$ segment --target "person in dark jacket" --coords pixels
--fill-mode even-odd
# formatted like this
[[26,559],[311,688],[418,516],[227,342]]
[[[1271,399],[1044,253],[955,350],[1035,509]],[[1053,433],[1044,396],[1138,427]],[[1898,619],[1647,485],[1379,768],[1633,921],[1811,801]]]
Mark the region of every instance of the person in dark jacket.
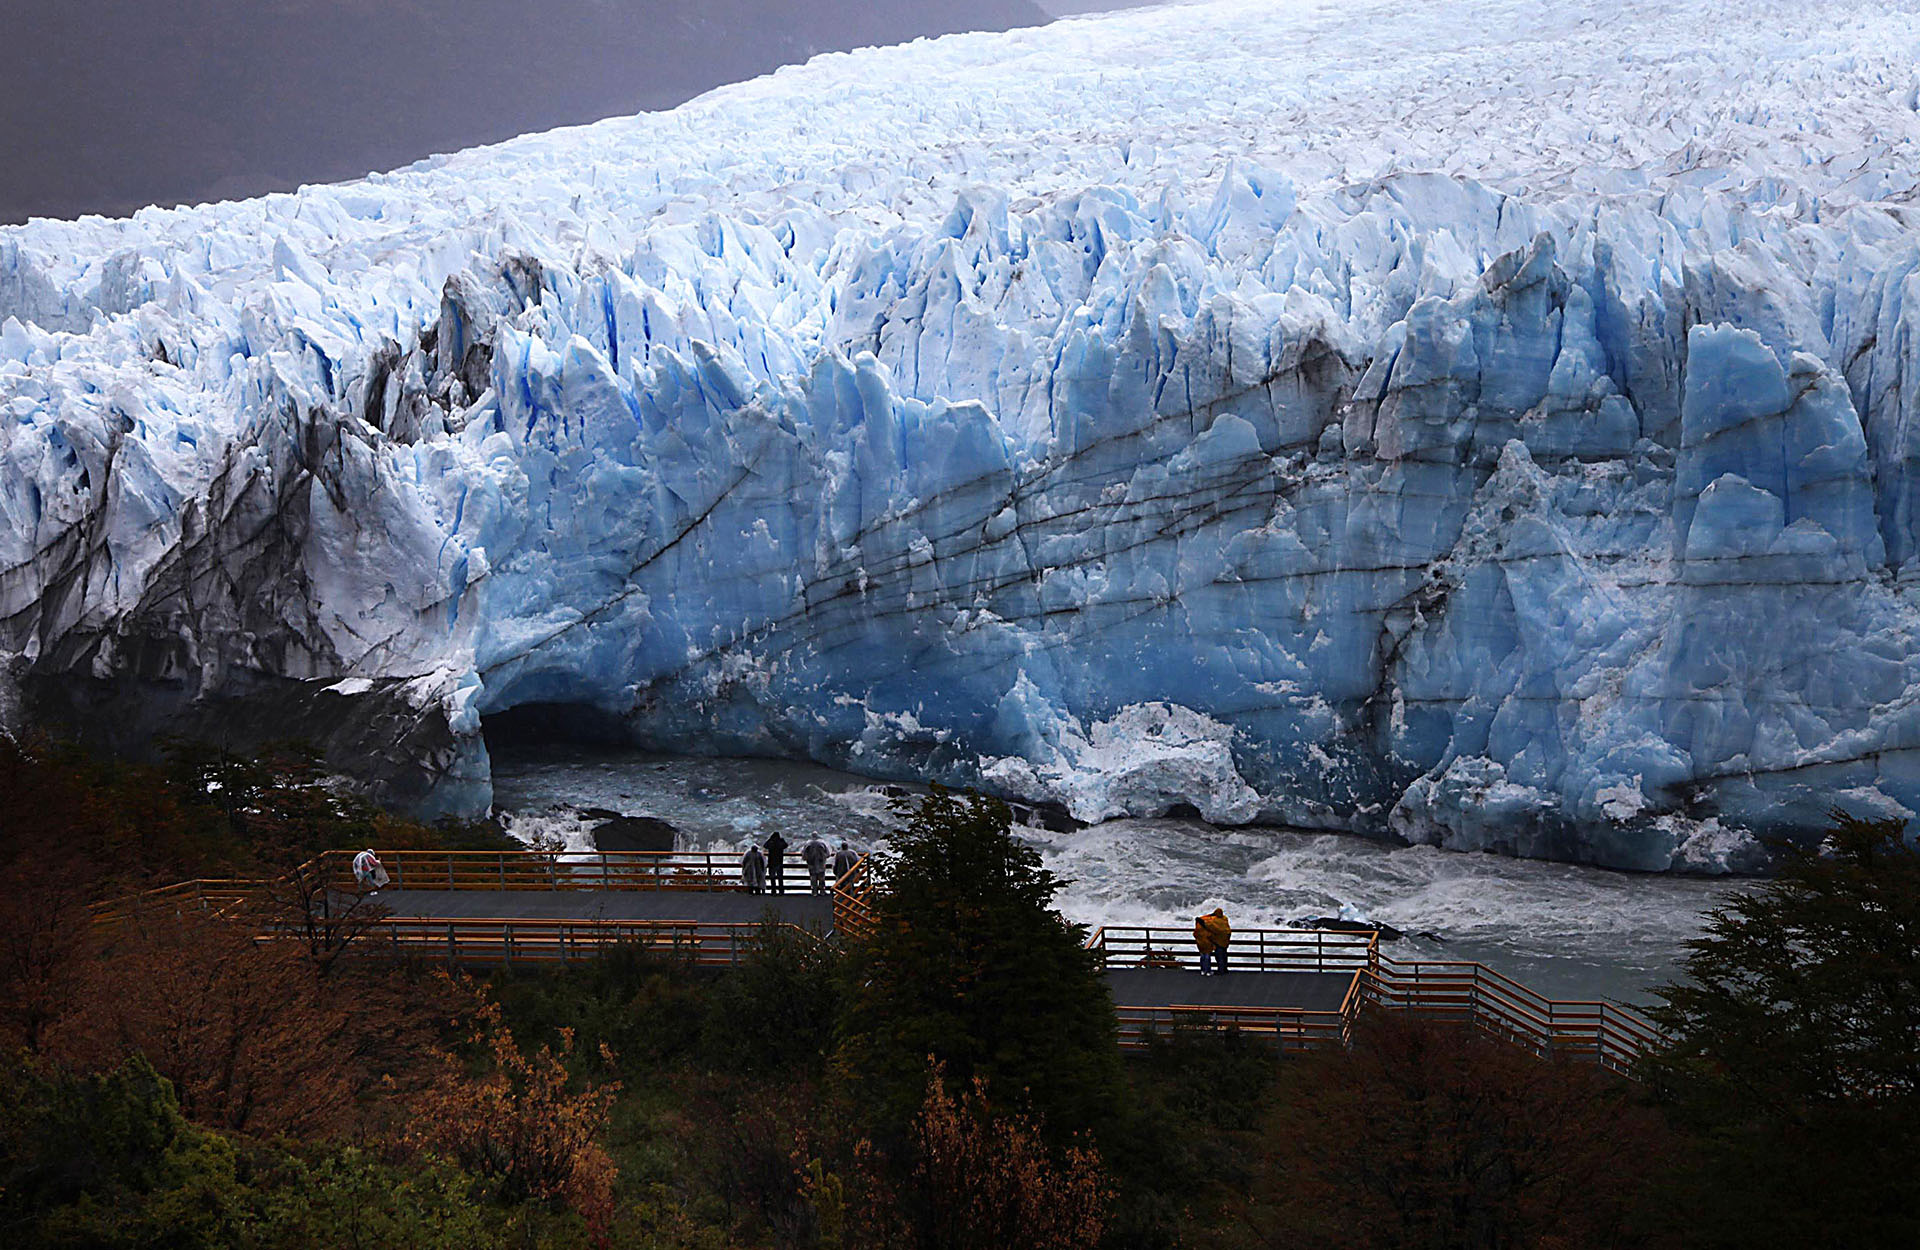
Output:
[[811,893],[817,895],[825,894],[827,890],[826,872],[830,855],[830,851],[826,843],[816,836],[808,841],[802,848],[801,856],[808,870]]
[[836,883],[845,877],[859,862],[859,854],[850,848],[846,841],[842,840],[833,858],[832,871]]
[[777,894],[784,894],[784,856],[790,844],[778,831],[773,831],[764,843],[768,864],[768,880],[770,893]]

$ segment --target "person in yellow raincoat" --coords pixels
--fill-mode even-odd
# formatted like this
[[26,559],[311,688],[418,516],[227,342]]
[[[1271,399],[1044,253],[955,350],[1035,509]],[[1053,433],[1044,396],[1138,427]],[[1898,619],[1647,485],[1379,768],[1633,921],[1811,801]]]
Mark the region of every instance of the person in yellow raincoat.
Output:
[[1202,975],[1227,973],[1227,951],[1231,936],[1231,926],[1222,908],[1217,908],[1209,914],[1196,918],[1194,929],[1194,940],[1200,952]]

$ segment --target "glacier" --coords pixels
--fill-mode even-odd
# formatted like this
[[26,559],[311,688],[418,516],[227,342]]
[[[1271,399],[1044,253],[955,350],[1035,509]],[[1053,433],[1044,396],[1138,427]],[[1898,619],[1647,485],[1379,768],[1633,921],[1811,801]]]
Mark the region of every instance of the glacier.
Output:
[[654,749],[811,759],[877,777],[941,779],[1063,805],[1083,820],[1174,811],[1653,871],[1757,867],[1763,838],[1817,829],[1831,807],[1904,818],[1920,805],[1920,14],[1897,0],[1395,3],[1217,0],[822,57],[663,112],[537,135],[353,182],[250,201],[0,229],[0,711],[117,744],[175,731],[238,741],[307,734],[385,801],[427,814],[484,812],[491,798],[483,718],[534,705]]

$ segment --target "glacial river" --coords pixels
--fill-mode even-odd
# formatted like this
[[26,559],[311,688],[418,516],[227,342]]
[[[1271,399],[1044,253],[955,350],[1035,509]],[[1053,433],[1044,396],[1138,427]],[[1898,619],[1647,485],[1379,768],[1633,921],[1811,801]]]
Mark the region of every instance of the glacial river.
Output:
[[[1024,826],[1019,831],[1068,884],[1058,903],[1069,918],[1090,924],[1190,926],[1193,915],[1223,905],[1237,927],[1282,926],[1298,918],[1343,915],[1433,934],[1437,941],[1411,937],[1385,948],[1398,957],[1479,960],[1551,997],[1646,1002],[1649,988],[1676,976],[1685,941],[1700,932],[1704,913],[1740,883],[1709,879],[1632,875],[1576,866],[1381,844],[1355,836],[1262,828],[1224,829],[1185,819],[1126,819],[1063,834]],[[572,809],[594,807],[667,820],[681,831],[683,849],[734,849],[765,829],[871,846],[886,836],[889,798],[879,783],[813,765],[780,761],[681,757],[571,746],[498,748],[493,755],[496,800],[511,833],[557,836],[575,848],[590,849],[593,823]]]

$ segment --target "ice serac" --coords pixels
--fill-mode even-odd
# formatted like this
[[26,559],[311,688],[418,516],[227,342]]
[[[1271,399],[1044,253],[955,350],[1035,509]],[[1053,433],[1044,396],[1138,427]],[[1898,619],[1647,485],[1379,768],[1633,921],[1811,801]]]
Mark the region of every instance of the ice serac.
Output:
[[0,641],[23,714],[135,739],[163,723],[235,735],[310,732],[391,801],[439,811],[486,804],[485,714],[555,704],[656,748],[806,757],[880,776],[939,778],[1065,805],[1082,819],[1192,809],[1217,822],[1279,822],[1650,870],[1751,865],[1760,835],[1813,829],[1832,805],[1898,817],[1920,807],[1920,115],[1912,108],[1911,13],[1850,1],[1292,6],[1234,0],[830,57],[654,115],[519,140],[361,182],[240,204],[0,231]]

